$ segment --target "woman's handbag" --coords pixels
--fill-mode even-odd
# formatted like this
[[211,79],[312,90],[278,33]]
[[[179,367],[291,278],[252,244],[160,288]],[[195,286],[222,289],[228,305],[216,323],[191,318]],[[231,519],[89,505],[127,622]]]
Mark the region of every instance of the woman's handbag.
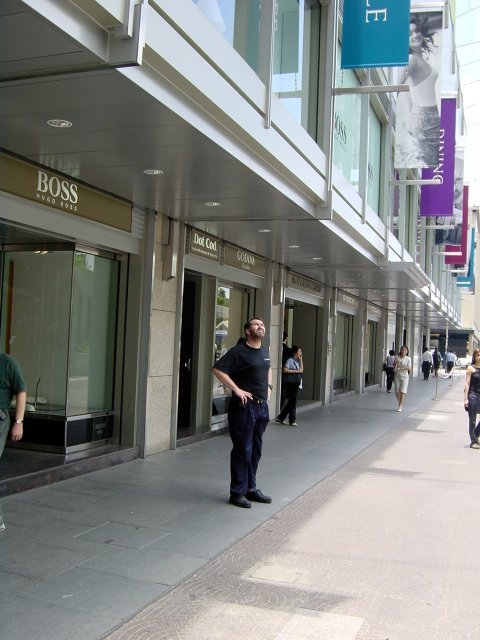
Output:
[[382,366],[382,371],[385,372],[387,368],[386,362],[384,362]]
[[300,385],[302,377],[303,376],[299,373],[296,373],[292,374],[284,374],[286,384],[299,385]]

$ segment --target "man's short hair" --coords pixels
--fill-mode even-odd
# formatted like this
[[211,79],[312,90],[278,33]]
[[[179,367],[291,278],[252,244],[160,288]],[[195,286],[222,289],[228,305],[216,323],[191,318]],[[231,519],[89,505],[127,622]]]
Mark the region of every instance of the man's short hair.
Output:
[[263,322],[263,320],[261,317],[255,316],[251,318],[244,324],[244,331],[245,331],[251,327],[251,322],[254,320],[259,320]]

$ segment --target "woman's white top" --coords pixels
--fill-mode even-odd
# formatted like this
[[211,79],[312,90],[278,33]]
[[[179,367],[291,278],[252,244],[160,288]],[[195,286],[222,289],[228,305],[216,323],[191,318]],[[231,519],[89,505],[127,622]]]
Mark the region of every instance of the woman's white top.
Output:
[[406,369],[411,367],[411,358],[408,356],[401,357],[397,355],[396,361],[397,365],[395,370],[396,374],[402,377],[408,377],[410,372]]

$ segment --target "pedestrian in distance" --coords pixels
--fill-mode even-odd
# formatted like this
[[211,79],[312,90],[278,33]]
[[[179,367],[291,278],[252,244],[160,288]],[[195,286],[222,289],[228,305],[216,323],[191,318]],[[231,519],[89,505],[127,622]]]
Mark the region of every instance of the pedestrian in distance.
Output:
[[421,365],[424,378],[424,381],[428,381],[433,365],[433,358],[430,350],[426,347],[422,355],[422,365]]
[[434,376],[438,378],[438,372],[441,365],[442,359],[440,354],[437,349],[436,347],[432,355],[433,368]]
[[262,453],[263,434],[269,421],[268,400],[273,386],[269,352],[261,345],[266,333],[263,319],[255,317],[245,323],[244,327],[245,339],[232,348],[214,364],[213,373],[221,383],[232,391],[228,412],[229,433],[232,441],[232,448],[230,458],[230,504],[244,508],[251,508],[251,502],[272,503],[271,497],[264,495],[256,485],[256,473]]
[[385,360],[386,386],[386,392],[391,393],[393,383],[394,375],[394,370],[395,358],[396,354],[394,350],[390,350],[388,355]]
[[[288,345],[288,334],[285,330],[283,333],[282,352],[282,370],[285,365],[287,361],[292,355],[292,349]],[[282,408],[286,400],[286,386],[284,380],[284,376],[282,376],[281,383],[280,406]]]
[[409,380],[409,376],[411,369],[411,359],[409,356],[409,351],[407,346],[403,345],[400,350],[399,355],[395,357],[394,374],[395,390],[398,403],[397,411],[399,412],[403,411],[404,400],[407,393]]
[[456,359],[456,357],[454,353],[448,349],[447,350],[445,356],[445,370],[449,377],[450,378],[452,377],[451,373],[453,369]]
[[480,447],[479,441],[480,433],[480,421],[477,425],[477,416],[480,412],[480,349],[474,349],[472,356],[472,362],[467,366],[466,373],[466,377],[464,391],[464,409],[468,412],[469,424],[470,448],[479,449]]
[[[21,440],[23,436],[23,422],[26,404],[26,387],[22,370],[16,359],[5,353],[0,353],[0,458],[3,453],[6,441],[9,434],[12,441],[17,442]],[[15,398],[15,420],[11,427],[9,409],[13,398]]]
[[288,416],[290,426],[297,427],[296,416],[296,410],[298,394],[302,385],[303,363],[302,348],[296,345],[292,345],[292,356],[286,362],[282,369],[282,376],[286,391],[286,398],[280,412],[275,421],[282,424]]

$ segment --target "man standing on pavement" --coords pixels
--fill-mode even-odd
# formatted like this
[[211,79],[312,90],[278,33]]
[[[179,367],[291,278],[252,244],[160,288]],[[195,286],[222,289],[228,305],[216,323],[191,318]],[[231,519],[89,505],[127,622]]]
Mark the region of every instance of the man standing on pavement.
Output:
[[[23,436],[23,421],[26,403],[26,388],[22,371],[18,362],[11,356],[5,353],[0,353],[0,458],[3,453],[4,448],[9,432],[12,440],[17,441],[21,440]],[[9,408],[13,397],[16,397],[15,419],[10,431],[10,421]]]
[[233,446],[230,458],[230,467],[231,477],[229,502],[237,507],[250,508],[252,502],[269,503],[273,500],[261,492],[256,486],[256,474],[262,451],[263,434],[269,421],[268,401],[272,387],[272,376],[269,353],[262,345],[265,334],[265,327],[262,319],[255,317],[244,324],[245,341],[240,342],[214,364],[213,373],[222,384],[233,391],[228,410],[229,431]]

